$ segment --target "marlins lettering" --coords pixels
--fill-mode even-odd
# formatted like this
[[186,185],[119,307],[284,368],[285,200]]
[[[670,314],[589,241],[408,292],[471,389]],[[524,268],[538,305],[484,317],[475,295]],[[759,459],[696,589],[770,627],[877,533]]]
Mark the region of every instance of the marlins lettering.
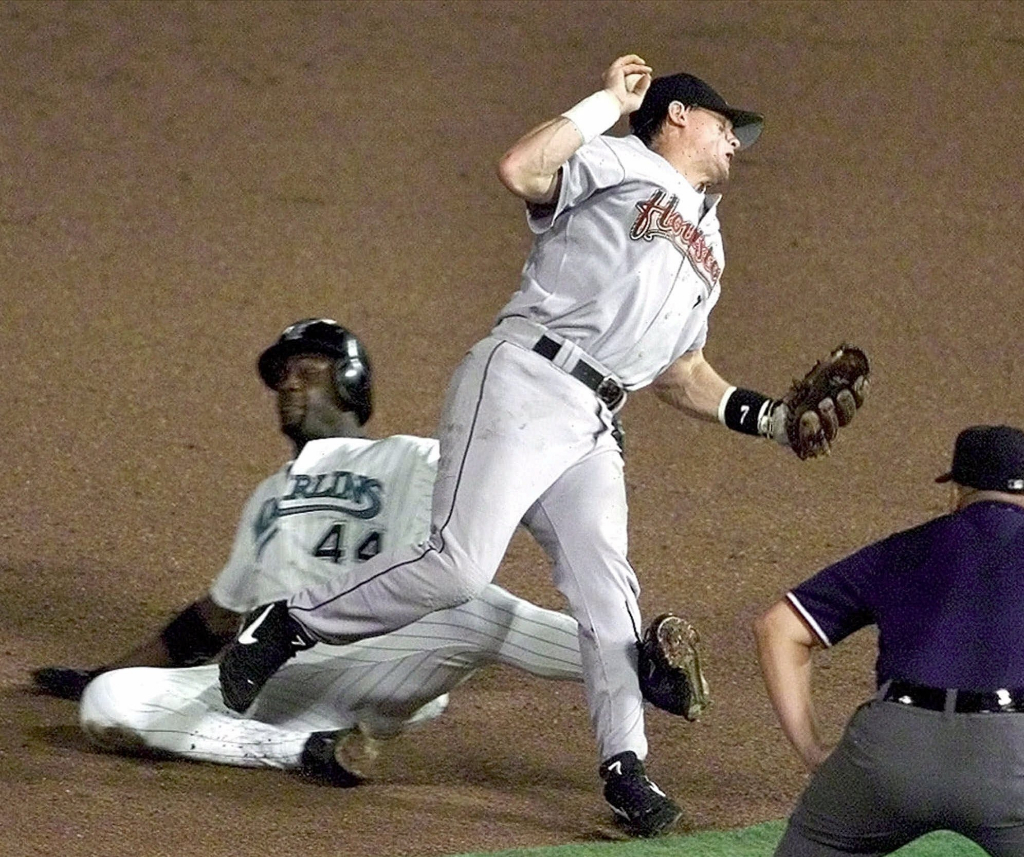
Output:
[[346,471],[335,471],[316,475],[299,474],[292,477],[289,493],[279,498],[270,498],[265,502],[256,519],[254,527],[257,542],[268,540],[276,530],[276,523],[280,517],[319,511],[331,511],[341,513],[357,519],[372,519],[381,512],[384,485],[378,480]]
[[[305,501],[315,500],[328,501],[329,507],[361,519],[373,518],[380,512],[383,484],[378,480],[346,471],[336,471],[312,475],[300,474],[292,477],[293,481],[289,493],[280,498],[279,514],[292,514],[302,511],[312,505]],[[322,508],[324,504],[312,504]]]
[[697,226],[686,221],[676,210],[679,198],[671,195],[665,203],[667,193],[660,189],[644,202],[636,204],[639,213],[630,230],[629,237],[634,240],[652,241],[656,236],[669,240],[692,264],[699,275],[714,289],[721,277],[721,266],[714,257],[712,250]]

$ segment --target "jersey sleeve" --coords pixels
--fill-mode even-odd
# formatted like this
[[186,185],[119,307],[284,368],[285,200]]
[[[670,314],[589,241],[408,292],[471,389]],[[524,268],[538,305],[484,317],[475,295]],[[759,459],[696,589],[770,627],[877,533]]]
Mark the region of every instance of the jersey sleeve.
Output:
[[808,624],[825,646],[831,647],[860,629],[875,622],[875,613],[872,596],[877,587],[878,574],[883,573],[879,545],[871,545],[824,569],[787,593],[787,599]]
[[609,138],[601,136],[578,149],[561,168],[558,197],[553,206],[528,206],[527,211],[528,226],[534,234],[540,234],[548,230],[557,217],[566,210],[583,202],[601,189],[617,185],[625,179],[626,172],[622,162],[614,150]]
[[397,499],[393,543],[399,545],[417,544],[426,540],[430,533],[431,502],[439,455],[437,441],[430,439],[402,436],[401,438],[414,445],[415,454],[412,458],[407,478],[404,482],[402,496]]
[[263,481],[248,499],[241,514],[229,559],[211,585],[209,593],[212,600],[221,607],[241,613],[253,609],[260,602],[254,602],[252,596],[255,578],[257,574],[256,562],[261,522],[269,503],[273,503],[282,483],[282,471]]

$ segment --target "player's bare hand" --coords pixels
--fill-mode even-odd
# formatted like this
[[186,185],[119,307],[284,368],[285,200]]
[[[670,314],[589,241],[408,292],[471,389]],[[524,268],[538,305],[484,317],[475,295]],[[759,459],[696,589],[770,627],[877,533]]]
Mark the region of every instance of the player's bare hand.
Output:
[[59,666],[49,666],[33,670],[31,674],[35,689],[39,692],[62,698],[76,701],[80,700],[86,686],[95,677],[105,671],[103,668],[87,669]]
[[617,98],[621,106],[621,115],[625,115],[639,108],[652,81],[652,69],[643,59],[633,53],[617,58],[603,74],[604,88]]

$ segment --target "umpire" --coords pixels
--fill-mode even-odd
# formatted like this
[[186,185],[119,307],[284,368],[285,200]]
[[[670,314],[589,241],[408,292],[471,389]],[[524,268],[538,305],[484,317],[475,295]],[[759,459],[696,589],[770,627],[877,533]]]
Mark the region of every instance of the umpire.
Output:
[[[887,855],[923,834],[942,828],[957,831],[997,857],[1024,856],[1024,451],[1024,431],[1006,426],[971,426],[956,438],[952,470],[935,481],[953,483],[952,512],[863,548],[798,585],[754,623],[758,655],[769,695],[785,734],[813,774],[790,819],[775,856]],[[871,623],[878,626],[877,694],[856,710],[835,750],[830,753],[818,734],[811,692],[812,649],[831,646]]]

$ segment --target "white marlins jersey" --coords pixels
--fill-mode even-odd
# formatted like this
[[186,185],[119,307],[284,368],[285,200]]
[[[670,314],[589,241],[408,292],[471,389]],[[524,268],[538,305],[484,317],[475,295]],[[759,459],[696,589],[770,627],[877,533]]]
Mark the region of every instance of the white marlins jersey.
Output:
[[414,544],[426,539],[429,533],[430,502],[438,456],[436,440],[399,435],[378,440],[332,438],[308,442],[297,458],[258,486],[245,505],[229,560],[211,587],[211,597],[222,607],[241,613],[345,574],[351,567],[393,546]]
[[716,209],[720,197],[695,190],[678,171],[636,137],[600,137],[578,150],[562,168],[560,193],[553,206],[532,210],[528,223],[537,237],[524,267],[520,288],[497,318],[525,317],[569,339],[615,374],[628,390],[646,386],[682,354],[704,347],[708,316],[720,295],[719,281],[724,267],[724,253]]
[[[482,666],[500,663],[551,679],[582,680],[576,621],[567,615],[539,608],[491,584],[469,603],[438,613],[386,635],[344,646],[318,646],[298,653],[273,676],[247,718],[224,709],[216,664],[182,669],[131,668],[106,672],[88,685],[79,710],[83,729],[101,746],[135,752],[140,745],[192,759],[245,766],[297,767],[310,732],[354,729],[359,723],[380,737],[395,734],[409,724],[433,718],[445,709],[449,693]],[[229,560],[209,591],[217,604],[242,614],[312,584],[346,575],[375,553],[420,542],[428,536],[432,492],[438,457],[437,441],[411,436],[393,436],[378,441],[338,438],[309,442],[295,460],[259,485],[246,504]]]

